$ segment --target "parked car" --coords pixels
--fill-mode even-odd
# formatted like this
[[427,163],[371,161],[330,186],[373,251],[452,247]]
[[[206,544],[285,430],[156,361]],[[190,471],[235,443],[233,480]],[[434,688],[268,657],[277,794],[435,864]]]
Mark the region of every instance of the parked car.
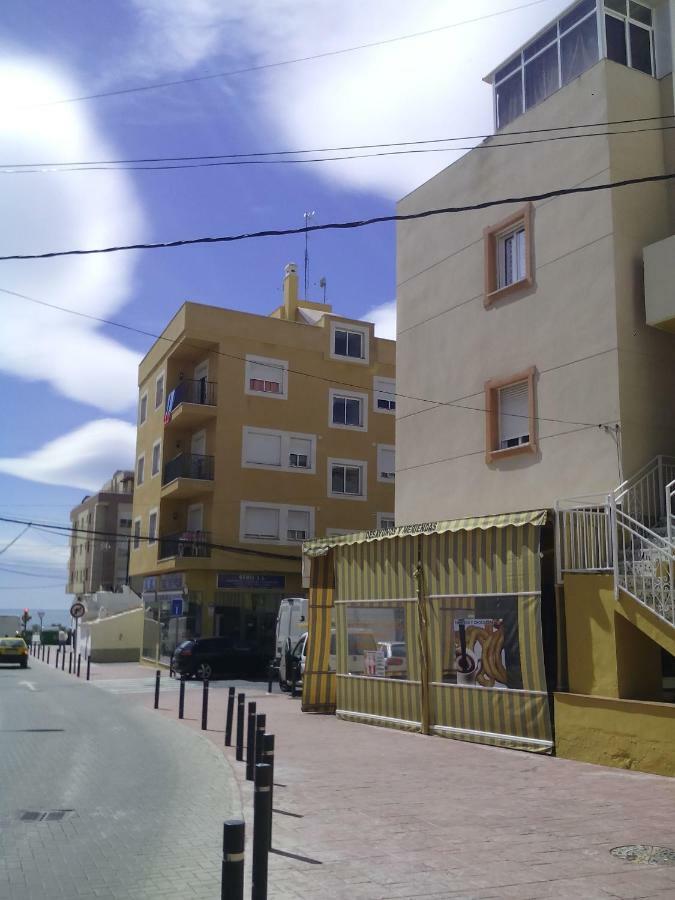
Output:
[[386,677],[393,678],[407,678],[407,667],[406,644],[403,642],[378,642],[378,650],[384,651]]
[[285,690],[290,688],[292,673],[288,671],[290,656],[299,639],[307,631],[307,598],[284,598],[280,604],[276,625],[275,658],[272,662],[273,667],[278,667],[280,688]]
[[9,664],[20,665],[21,668],[27,668],[28,664],[28,648],[24,640],[19,637],[2,637],[0,640],[0,664]]
[[242,642],[237,642],[230,638],[216,637],[214,638],[200,638],[183,641],[175,647],[171,662],[171,669],[177,676],[194,677],[202,679],[210,679],[216,676],[227,676],[240,675],[251,676],[257,674],[261,668],[261,661],[258,651]]
[[[347,658],[348,674],[363,674],[366,653],[376,651],[378,647],[371,631],[357,628],[351,629],[348,635],[348,654]],[[304,632],[296,643],[290,650],[285,661],[285,671],[288,678],[281,684],[282,690],[290,690],[293,672],[295,668],[296,686],[301,688],[306,664],[308,643],[308,633]],[[331,631],[331,639],[328,663],[330,672],[335,672],[337,664],[336,649],[336,636],[335,631]],[[402,664],[405,670],[405,658]],[[396,663],[401,663],[397,658]]]

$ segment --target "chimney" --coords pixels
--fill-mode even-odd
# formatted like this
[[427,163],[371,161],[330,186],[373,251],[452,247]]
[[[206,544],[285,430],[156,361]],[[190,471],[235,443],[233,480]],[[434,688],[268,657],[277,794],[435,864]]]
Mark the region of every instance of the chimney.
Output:
[[284,268],[283,295],[284,318],[291,321],[295,321],[298,302],[298,282],[297,265],[294,263],[288,263]]

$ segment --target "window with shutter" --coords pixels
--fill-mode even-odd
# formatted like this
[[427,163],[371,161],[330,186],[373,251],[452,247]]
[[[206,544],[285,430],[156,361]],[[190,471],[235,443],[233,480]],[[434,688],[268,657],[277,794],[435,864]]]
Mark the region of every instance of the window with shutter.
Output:
[[246,364],[246,374],[245,389],[247,393],[257,393],[281,397],[286,397],[286,377],[287,363],[284,361],[269,359],[261,357],[247,357]]
[[499,448],[504,449],[529,443],[529,393],[527,381],[517,383],[505,386],[499,390]]
[[144,467],[145,459],[143,454],[138,458],[137,462],[136,485],[139,486],[143,484],[144,480]]
[[486,459],[488,463],[500,458],[517,454],[536,452],[534,378],[536,370],[532,367],[511,377],[486,381],[485,388],[486,420],[487,429],[486,450]]
[[279,537],[279,516],[280,512],[278,508],[266,507],[251,507],[246,507],[245,514],[245,521],[244,530],[246,538],[253,538],[276,541]]
[[289,444],[289,466],[293,468],[311,468],[312,441],[308,439],[291,436]]
[[159,474],[160,469],[161,451],[161,442],[158,442],[153,445],[152,452],[152,465],[151,472],[153,477]]
[[526,263],[525,230],[523,226],[499,237],[497,243],[499,277],[498,287],[503,288],[523,280],[526,276]]
[[383,481],[393,481],[395,478],[395,452],[394,447],[378,446],[378,480]]
[[374,409],[379,412],[395,412],[396,406],[395,380],[376,376],[373,380]]
[[281,435],[262,432],[249,431],[246,443],[246,456],[247,462],[263,465],[281,466]]
[[288,510],[287,523],[287,540],[300,541],[307,540],[310,536],[310,514],[308,510],[292,510]]
[[484,230],[485,254],[485,289],[484,304],[487,308],[502,297],[531,286],[533,282],[532,262],[530,249],[532,242],[532,208],[529,203],[523,209],[499,223]]
[[148,544],[154,544],[156,540],[157,532],[157,520],[158,516],[156,511],[151,511],[149,515],[148,534]]

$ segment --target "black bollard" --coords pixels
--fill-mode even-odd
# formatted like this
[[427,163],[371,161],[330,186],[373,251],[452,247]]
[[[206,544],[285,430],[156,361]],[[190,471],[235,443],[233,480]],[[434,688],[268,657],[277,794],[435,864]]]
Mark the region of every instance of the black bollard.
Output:
[[64,646],[60,649],[62,650],[61,657],[61,667],[62,671],[65,671],[65,646]]
[[255,767],[254,790],[254,823],[252,869],[252,900],[267,900],[268,863],[271,810],[271,780],[272,772],[270,766],[258,763]]
[[245,821],[234,819],[224,821],[223,832],[223,853],[221,887],[221,900],[243,900],[244,883],[245,835]]
[[236,744],[236,761],[243,761],[244,726],[245,722],[245,693],[239,693],[237,699],[237,721]]
[[72,651],[73,650],[69,651],[69,674],[72,674],[73,664],[73,655]]
[[270,766],[272,772],[270,780],[270,810],[271,808],[270,823],[269,847],[272,848],[273,803],[274,769],[275,741],[275,736],[272,734],[265,734],[263,741],[263,755],[262,762]]
[[228,693],[228,702],[226,719],[225,736],[224,738],[225,746],[231,746],[231,745],[234,705],[235,689],[232,685]]
[[209,682],[206,677],[203,681],[202,713],[201,724],[201,730],[207,730],[208,712],[209,690]]
[[46,661],[48,665],[49,664],[50,658],[50,648],[48,645],[47,650],[47,657]]
[[160,686],[161,670],[156,670],[155,692],[154,703],[154,708],[158,710],[159,704]]
[[78,653],[77,660],[77,669],[76,673],[78,678],[80,677],[81,667],[81,655],[82,654]]
[[273,661],[269,663],[268,672],[268,691],[267,689],[268,694],[272,694],[273,675],[274,669],[274,665]]
[[262,713],[256,715],[256,734],[255,751],[256,763],[262,763],[263,761],[262,757],[263,753],[264,738],[266,730],[266,715]]
[[185,678],[181,675],[180,679],[179,692],[179,701],[178,718],[183,720],[184,716],[185,690]]
[[86,679],[88,681],[90,680],[91,658],[90,654],[87,657]]
[[249,701],[248,706],[247,735],[246,772],[246,780],[253,781],[255,773],[255,740],[256,718],[256,701]]

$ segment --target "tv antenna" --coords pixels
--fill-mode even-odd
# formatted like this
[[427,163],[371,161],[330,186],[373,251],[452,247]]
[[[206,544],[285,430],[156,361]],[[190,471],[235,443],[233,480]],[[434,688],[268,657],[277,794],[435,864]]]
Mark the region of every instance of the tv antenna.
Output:
[[316,213],[313,210],[304,212],[305,228],[305,244],[304,267],[304,299],[307,299],[308,289],[309,257],[308,250],[308,228],[312,219],[313,219]]

